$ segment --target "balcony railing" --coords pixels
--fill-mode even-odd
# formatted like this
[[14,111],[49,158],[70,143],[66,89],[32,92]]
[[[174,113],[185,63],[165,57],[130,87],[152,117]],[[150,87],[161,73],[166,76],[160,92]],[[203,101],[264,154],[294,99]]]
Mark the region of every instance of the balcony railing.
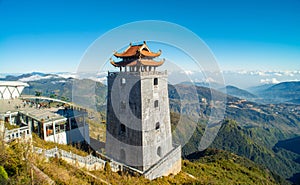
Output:
[[142,71],[144,72],[140,71],[136,71],[128,72],[129,71],[125,72],[126,71],[122,72],[124,71],[116,72],[108,72],[108,76],[113,76],[125,74],[123,75],[137,75],[141,76],[156,75],[167,75],[167,70],[164,71]]
[[25,126],[23,127],[10,130],[6,130],[5,135],[5,141],[7,142],[12,140],[15,139],[23,137],[28,138],[26,137],[31,137],[31,133],[28,126]]

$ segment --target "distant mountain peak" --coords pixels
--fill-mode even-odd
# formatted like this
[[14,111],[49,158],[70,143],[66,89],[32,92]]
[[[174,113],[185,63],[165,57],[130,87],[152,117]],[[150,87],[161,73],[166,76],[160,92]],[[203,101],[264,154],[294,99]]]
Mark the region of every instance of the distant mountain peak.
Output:
[[220,91],[229,95],[237,97],[243,99],[250,99],[257,98],[257,96],[247,91],[231,85],[229,85],[224,88],[219,89]]
[[290,82],[282,82],[278,84],[274,85],[271,86],[265,89],[258,92],[259,95],[263,98],[267,99],[271,101],[280,102],[289,102],[293,103],[298,104],[300,97],[300,81],[292,81]]

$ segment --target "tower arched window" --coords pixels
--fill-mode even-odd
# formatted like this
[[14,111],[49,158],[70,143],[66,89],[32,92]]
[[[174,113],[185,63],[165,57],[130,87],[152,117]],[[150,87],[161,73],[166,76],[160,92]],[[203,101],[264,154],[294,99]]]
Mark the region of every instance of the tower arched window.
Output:
[[126,132],[126,128],[124,124],[121,124],[120,127],[120,134],[125,134]]
[[162,154],[161,149],[160,145],[157,149],[157,154],[160,158]]
[[126,83],[126,79],[125,78],[121,78],[121,85],[125,85]]
[[121,109],[126,109],[126,105],[125,101],[121,101],[120,106]]
[[157,122],[155,128],[157,130],[161,129],[160,128],[160,124],[161,123]]
[[154,107],[157,108],[158,106],[158,100],[155,100],[154,103]]
[[124,162],[126,161],[126,154],[123,148],[122,150],[121,148],[120,153],[120,160]]
[[158,85],[158,78],[154,78],[154,84],[155,86]]

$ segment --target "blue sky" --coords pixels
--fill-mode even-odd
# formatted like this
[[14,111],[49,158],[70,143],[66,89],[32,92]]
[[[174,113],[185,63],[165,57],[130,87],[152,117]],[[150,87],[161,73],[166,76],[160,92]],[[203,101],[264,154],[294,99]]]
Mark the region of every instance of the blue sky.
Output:
[[0,73],[26,72],[39,71],[44,72],[75,71],[83,54],[92,42],[106,32],[120,25],[135,21],[148,20],[160,20],[172,22],[185,27],[197,34],[211,49],[215,55],[222,70],[299,70],[300,54],[300,1],[296,0],[223,0],[192,1],[188,0],[182,1],[169,0],[159,1],[93,1],[67,0],[63,1],[57,0],[0,0]]

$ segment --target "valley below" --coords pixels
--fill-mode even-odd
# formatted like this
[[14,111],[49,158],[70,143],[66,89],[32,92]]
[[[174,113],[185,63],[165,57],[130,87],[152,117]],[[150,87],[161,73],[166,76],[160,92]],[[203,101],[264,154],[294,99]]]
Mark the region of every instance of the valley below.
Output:
[[[202,183],[219,182],[218,179],[227,178],[227,183],[238,182],[248,182],[246,178],[268,178],[271,184],[284,184],[288,183],[300,184],[300,108],[296,101],[300,99],[299,90],[300,82],[288,82],[275,85],[256,93],[230,86],[225,89],[211,89],[206,87],[189,84],[181,84],[169,85],[169,98],[171,119],[174,142],[182,144],[183,171],[193,175],[199,180],[204,175],[208,181],[201,181]],[[38,91],[44,96],[71,101],[75,98],[77,103],[90,109],[89,119],[91,138],[105,143],[106,97],[107,92],[105,84],[88,79],[65,78],[54,76],[26,82],[31,86],[24,89],[23,94],[35,95]],[[200,152],[198,147],[207,127],[212,112],[217,111],[224,107],[223,119],[218,123],[219,129],[213,141],[206,150]],[[238,179],[225,173],[222,177],[216,177],[224,172],[224,170],[232,173],[241,170],[237,175],[246,173],[246,176],[241,177],[242,181],[234,181]],[[1,80],[17,80],[30,77],[31,73],[15,77],[9,76]],[[76,97],[72,94],[74,82],[76,85]],[[87,94],[86,88],[95,87]],[[201,182],[194,179],[188,182]],[[264,174],[263,177],[257,177],[258,174]],[[247,167],[246,171],[239,169]],[[248,181],[254,184],[257,181]],[[290,89],[284,93],[285,88]],[[46,76],[50,74],[40,74]],[[222,103],[222,99],[227,100]],[[182,178],[186,175],[181,174]]]

